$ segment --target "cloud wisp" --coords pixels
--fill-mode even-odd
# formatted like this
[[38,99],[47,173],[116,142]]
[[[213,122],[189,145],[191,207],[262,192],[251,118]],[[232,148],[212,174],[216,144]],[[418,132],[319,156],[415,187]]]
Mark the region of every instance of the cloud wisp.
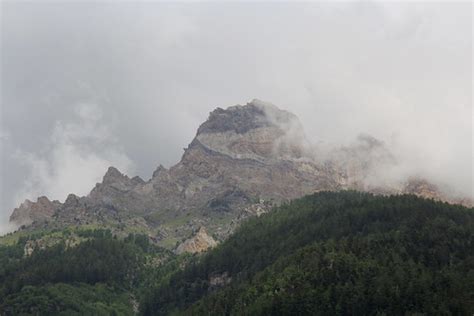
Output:
[[86,195],[102,177],[109,166],[114,165],[124,172],[133,172],[133,164],[113,134],[111,124],[106,120],[100,107],[95,104],[79,104],[74,109],[74,117],[69,121],[57,121],[49,138],[46,142],[44,150],[40,153],[31,153],[18,150],[15,154],[15,158],[20,161],[29,172],[23,185],[16,197],[16,202],[20,203],[27,198],[34,200],[39,196],[45,195],[52,199],[63,201],[70,192],[80,195]]

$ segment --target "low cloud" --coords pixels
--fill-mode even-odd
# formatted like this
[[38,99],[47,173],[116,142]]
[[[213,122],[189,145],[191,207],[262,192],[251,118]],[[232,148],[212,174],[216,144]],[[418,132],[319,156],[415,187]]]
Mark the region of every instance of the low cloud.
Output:
[[0,236],[2,236],[11,232],[14,232],[18,227],[15,225],[11,223],[7,222],[0,222]]
[[64,200],[70,192],[79,195],[86,195],[102,177],[109,166],[113,165],[124,172],[133,172],[133,163],[124,152],[118,140],[114,137],[112,124],[108,122],[99,106],[95,104],[80,104],[74,107],[74,117],[68,121],[57,121],[45,145],[45,149],[40,153],[32,153],[19,150],[13,155],[22,163],[29,173],[22,187],[16,195],[17,204],[28,198],[34,200],[39,196],[45,195],[52,199]]
[[[473,166],[472,106],[472,4],[468,2],[412,3],[349,2],[285,3],[207,3],[123,2],[111,4],[104,2],[26,2],[2,1],[1,56],[1,129],[2,161],[2,195],[0,216],[7,217],[14,206],[13,196],[18,200],[38,194],[48,194],[61,200],[69,191],[86,195],[110,163],[127,172],[134,171],[143,178],[148,178],[159,163],[169,167],[180,160],[184,148],[192,139],[199,125],[214,108],[243,104],[254,98],[265,100],[298,116],[307,133],[308,140],[322,147],[352,146],[358,134],[365,133],[383,141],[398,163],[392,168],[380,167],[380,177],[398,178],[407,174],[423,175],[436,183],[444,183],[467,196],[472,193]],[[95,100],[92,106],[74,105],[81,100]]]

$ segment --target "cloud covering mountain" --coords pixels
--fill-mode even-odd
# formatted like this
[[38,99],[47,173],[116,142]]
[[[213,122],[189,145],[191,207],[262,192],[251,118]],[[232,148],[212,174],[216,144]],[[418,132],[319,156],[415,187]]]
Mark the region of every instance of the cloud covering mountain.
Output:
[[472,194],[472,5],[468,3],[413,4],[391,3],[235,4],[173,4],[144,2],[135,4],[44,2],[34,3],[2,1],[1,112],[1,214],[5,220],[18,199],[49,194],[50,198],[64,200],[68,191],[81,192],[100,179],[108,165],[120,166],[121,170],[148,176],[159,162],[169,167],[182,156],[182,145],[191,141],[198,126],[216,106],[242,103],[255,97],[270,101],[296,114],[305,128],[309,139],[322,147],[349,145],[361,133],[372,135],[384,142],[400,163],[395,175],[417,173],[453,187],[464,194]]

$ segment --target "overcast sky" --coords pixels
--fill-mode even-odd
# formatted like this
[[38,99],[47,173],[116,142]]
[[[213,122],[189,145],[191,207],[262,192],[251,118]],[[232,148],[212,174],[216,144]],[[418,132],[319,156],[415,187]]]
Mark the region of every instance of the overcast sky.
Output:
[[43,194],[62,201],[70,191],[83,196],[99,181],[110,164],[131,176],[138,174],[146,180],[160,163],[168,167],[178,161],[197,128],[214,108],[242,104],[256,98],[270,102],[299,116],[311,141],[344,144],[351,143],[359,133],[367,133],[385,141],[410,168],[466,193],[472,192],[472,89],[472,6],[470,2],[432,4],[428,2],[415,3],[349,2],[290,4],[280,3],[242,4],[122,2],[17,2],[1,1],[1,114],[0,118],[1,182],[0,221],[5,220],[17,202]]

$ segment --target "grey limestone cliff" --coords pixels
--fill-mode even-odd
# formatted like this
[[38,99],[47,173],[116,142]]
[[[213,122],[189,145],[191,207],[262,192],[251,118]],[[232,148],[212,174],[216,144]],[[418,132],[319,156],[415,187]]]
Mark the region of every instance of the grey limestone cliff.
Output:
[[308,141],[300,122],[296,116],[273,105],[257,100],[245,104],[233,106],[226,109],[217,108],[200,127],[178,163],[168,169],[160,165],[149,180],[145,181],[138,177],[130,178],[111,166],[105,174],[101,183],[97,184],[86,197],[70,195],[64,203],[42,197],[36,202],[27,201],[14,211],[10,220],[15,223],[29,227],[56,227],[89,225],[93,224],[111,227],[116,231],[125,233],[131,229],[145,232],[165,246],[172,248],[193,235],[198,227],[204,226],[220,239],[225,238],[244,218],[266,212],[272,205],[321,190],[359,189],[379,193],[413,193],[443,200],[443,195],[433,185],[416,178],[392,187],[369,186],[365,180],[370,176],[374,166],[392,162],[393,158],[381,142],[368,136],[360,137],[357,145],[338,149],[322,159]]

